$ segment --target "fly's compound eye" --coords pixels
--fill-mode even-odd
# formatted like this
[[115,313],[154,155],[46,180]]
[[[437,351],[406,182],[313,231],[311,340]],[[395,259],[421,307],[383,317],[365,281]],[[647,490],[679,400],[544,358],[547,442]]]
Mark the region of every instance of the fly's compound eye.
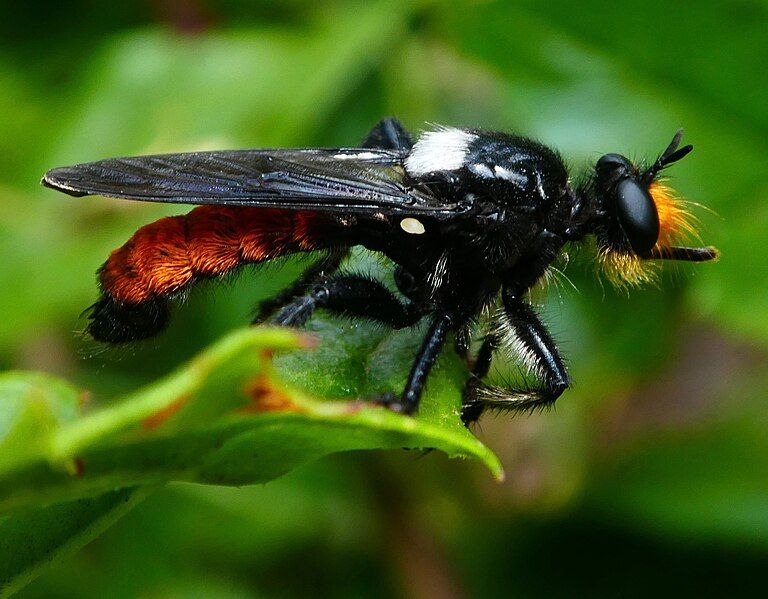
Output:
[[648,191],[637,181],[631,178],[627,178],[620,181],[616,188],[616,208],[620,225],[626,236],[633,251],[639,255],[645,255],[652,249],[658,240],[660,227],[658,214],[654,203]]

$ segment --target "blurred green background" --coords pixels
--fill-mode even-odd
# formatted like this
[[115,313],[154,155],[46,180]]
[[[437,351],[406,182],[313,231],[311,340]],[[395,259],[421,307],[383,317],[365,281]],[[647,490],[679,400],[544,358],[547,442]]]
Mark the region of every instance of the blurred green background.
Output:
[[624,294],[601,284],[585,251],[566,271],[576,288],[551,289],[543,310],[569,361],[575,385],[550,413],[482,419],[475,433],[502,457],[508,480],[498,485],[479,464],[446,460],[442,455],[368,453],[332,456],[265,486],[237,489],[174,484],[154,495],[92,544],[53,567],[20,594],[24,597],[291,597],[312,594],[339,597],[564,596],[745,595],[765,580],[768,564],[768,422],[764,398],[768,341],[768,6],[759,1],[645,2],[278,2],[160,0],[124,3],[78,1],[0,4],[0,361],[0,367],[51,371],[109,398],[161,375],[248,318],[255,301],[284,285],[297,270],[290,264],[195,292],[166,335],[139,351],[101,352],[75,333],[83,324],[77,315],[96,298],[95,268],[140,225],[179,209],[94,198],[74,199],[38,187],[39,177],[51,167],[118,155],[238,147],[355,145],[381,116],[396,115],[415,131],[429,122],[503,129],[528,134],[558,148],[577,172],[608,151],[654,157],[682,125],[697,150],[670,172],[679,192],[713,210],[698,209],[703,239],[723,251],[717,264],[668,269],[660,286]]

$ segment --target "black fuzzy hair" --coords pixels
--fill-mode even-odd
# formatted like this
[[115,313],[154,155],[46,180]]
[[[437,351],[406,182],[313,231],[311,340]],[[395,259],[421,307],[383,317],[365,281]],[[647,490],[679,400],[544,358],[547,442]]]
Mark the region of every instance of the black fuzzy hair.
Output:
[[133,304],[118,302],[109,293],[104,293],[87,311],[88,324],[86,329],[88,334],[97,341],[112,344],[120,344],[132,342],[148,338],[156,335],[166,328],[169,318],[169,311],[167,299],[161,298],[154,298],[138,304]]

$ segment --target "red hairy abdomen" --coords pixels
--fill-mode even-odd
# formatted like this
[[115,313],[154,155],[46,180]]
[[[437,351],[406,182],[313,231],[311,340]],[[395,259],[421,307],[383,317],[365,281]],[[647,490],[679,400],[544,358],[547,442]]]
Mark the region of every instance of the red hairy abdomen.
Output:
[[113,252],[98,272],[102,290],[118,302],[136,304],[177,293],[197,279],[216,277],[244,264],[264,261],[294,252],[315,250],[325,247],[328,237],[329,217],[317,213],[265,208],[214,206],[199,206],[186,215],[167,217],[140,228],[127,243]]

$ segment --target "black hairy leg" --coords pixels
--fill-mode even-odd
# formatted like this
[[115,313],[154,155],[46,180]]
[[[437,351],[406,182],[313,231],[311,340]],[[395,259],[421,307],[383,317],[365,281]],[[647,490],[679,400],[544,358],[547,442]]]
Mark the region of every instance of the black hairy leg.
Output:
[[335,313],[351,317],[377,321],[398,329],[413,325],[425,314],[412,302],[402,302],[390,291],[379,282],[359,275],[338,275],[323,281],[317,282],[306,295],[296,298],[281,309],[273,319],[275,324],[286,326],[302,326],[318,308],[323,308]]
[[258,304],[257,313],[251,324],[256,325],[265,322],[279,310],[297,297],[305,294],[310,287],[323,279],[335,274],[344,260],[349,256],[350,251],[347,247],[339,250],[333,250],[327,255],[316,262],[306,269],[298,279],[275,295],[264,300]]
[[479,380],[485,377],[488,373],[490,369],[493,353],[499,344],[499,338],[497,334],[493,333],[489,333],[485,338],[476,356],[472,365],[472,379]]
[[[251,322],[255,325],[266,321],[295,298],[306,293],[309,288],[322,279],[334,275],[342,263],[350,254],[350,248],[341,248],[336,250],[332,250],[329,254],[308,268],[295,282],[272,297],[260,302],[257,311],[257,315]],[[361,144],[362,148],[397,150],[402,153],[406,153],[413,145],[413,140],[405,128],[397,119],[389,117],[381,120],[370,131]]]
[[[315,285],[310,292],[284,307],[273,320],[277,324],[287,326],[302,326],[317,308],[323,308],[338,314],[381,322],[395,329],[399,329],[414,325],[426,314],[416,303],[401,301],[378,281],[357,275],[341,275]],[[453,326],[453,319],[448,313],[439,313],[434,319],[413,364],[403,393],[398,397],[390,392],[373,398],[374,402],[385,405],[394,411],[410,414],[417,409],[427,377],[444,345],[447,334]]]
[[[251,323],[255,325],[266,321],[295,298],[306,293],[311,286],[322,279],[334,275],[343,261],[350,255],[350,248],[341,248],[330,252],[327,256],[309,267],[295,282],[272,297],[262,301],[258,305],[257,315]],[[381,120],[374,126],[361,143],[361,148],[396,150],[405,154],[413,145],[413,140],[405,128],[397,119],[389,117]]]
[[[486,339],[480,351],[472,377],[465,388],[461,420],[466,424],[476,421],[486,409],[514,411],[527,411],[552,405],[569,386],[570,380],[561,357],[551,336],[530,305],[508,288],[503,291],[504,309],[506,322],[499,332],[491,335]],[[479,380],[488,373],[493,351],[497,346],[508,343],[522,358],[526,367],[538,377],[538,385],[522,388],[500,388],[483,385]]]
[[485,409],[483,404],[475,401],[478,391],[483,385],[482,380],[489,372],[492,361],[493,353],[499,345],[499,336],[494,333],[489,333],[485,338],[472,364],[471,373],[464,387],[462,396],[463,400],[462,413],[462,418],[465,424],[473,422],[477,420]]
[[468,364],[472,366],[473,362],[470,355],[471,333],[467,325],[456,330],[455,334],[454,349],[457,355]]
[[425,384],[429,374],[444,346],[447,334],[453,327],[453,317],[448,313],[443,312],[435,315],[414,361],[402,394],[399,398],[391,393],[383,395],[375,399],[394,411],[407,414],[413,414],[418,407]]

